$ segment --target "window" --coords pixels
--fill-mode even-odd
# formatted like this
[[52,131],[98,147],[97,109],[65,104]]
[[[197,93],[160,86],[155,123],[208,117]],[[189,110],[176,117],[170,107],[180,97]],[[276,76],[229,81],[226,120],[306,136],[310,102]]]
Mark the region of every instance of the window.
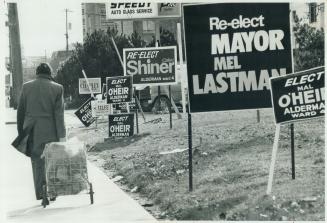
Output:
[[155,23],[153,21],[145,20],[147,21],[143,21],[143,32],[146,33],[154,33],[155,31]]
[[310,23],[312,23],[317,22],[317,3],[309,3],[309,19]]

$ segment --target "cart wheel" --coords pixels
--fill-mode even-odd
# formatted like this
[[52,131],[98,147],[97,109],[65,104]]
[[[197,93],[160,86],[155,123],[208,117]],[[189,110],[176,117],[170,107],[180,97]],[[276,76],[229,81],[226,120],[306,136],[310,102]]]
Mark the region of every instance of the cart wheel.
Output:
[[46,205],[48,205],[49,203],[49,202],[47,198],[46,185],[43,185],[42,188],[43,191],[42,196],[42,205],[45,209]]
[[94,202],[94,198],[93,194],[94,194],[92,183],[89,183],[90,189],[89,193],[90,195],[90,201],[92,205]]

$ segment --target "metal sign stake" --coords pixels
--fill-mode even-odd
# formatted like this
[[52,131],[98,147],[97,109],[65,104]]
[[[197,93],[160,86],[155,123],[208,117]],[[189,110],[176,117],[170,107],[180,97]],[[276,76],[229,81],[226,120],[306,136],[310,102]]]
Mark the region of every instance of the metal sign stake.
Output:
[[192,120],[191,113],[188,113],[188,144],[189,148],[188,149],[189,161],[188,165],[189,169],[189,190],[190,192],[193,191],[193,177],[192,160]]
[[293,122],[290,126],[291,134],[291,155],[292,171],[292,178],[294,181],[295,177],[295,156],[294,141],[294,125]]

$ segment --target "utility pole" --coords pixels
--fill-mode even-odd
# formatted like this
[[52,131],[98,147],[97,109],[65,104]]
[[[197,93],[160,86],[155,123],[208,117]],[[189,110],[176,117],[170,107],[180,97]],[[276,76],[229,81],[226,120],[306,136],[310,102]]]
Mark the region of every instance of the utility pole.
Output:
[[22,68],[21,49],[20,41],[19,22],[18,17],[17,4],[15,3],[7,3],[8,11],[8,23],[9,31],[10,51],[10,55],[11,69],[13,85],[12,100],[14,109],[17,109],[19,96],[22,88],[23,78]]
[[72,12],[70,10],[66,8],[65,10],[66,22],[66,35],[65,33],[66,39],[66,53],[68,56],[68,49],[69,51],[68,46],[68,38],[69,40],[68,31],[68,12]]

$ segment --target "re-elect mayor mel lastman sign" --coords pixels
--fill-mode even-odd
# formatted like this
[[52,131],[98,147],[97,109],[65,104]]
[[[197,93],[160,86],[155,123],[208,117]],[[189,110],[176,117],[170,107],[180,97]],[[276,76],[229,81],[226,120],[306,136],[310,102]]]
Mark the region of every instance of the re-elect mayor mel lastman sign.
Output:
[[325,112],[325,76],[324,67],[319,67],[308,70],[299,72],[281,77],[273,78],[271,80],[271,89],[273,105],[276,122],[276,124],[294,121],[303,120],[324,116]]
[[290,34],[289,3],[218,3],[216,4],[184,5],[184,21],[189,93],[190,111],[197,112],[263,108],[271,107],[269,78],[292,73],[292,63]]
[[124,58],[124,75],[129,75],[133,76],[133,85],[163,85],[172,84],[172,85],[177,83],[176,76],[176,67],[177,61],[176,46],[170,46],[168,47],[130,48],[123,50]]

